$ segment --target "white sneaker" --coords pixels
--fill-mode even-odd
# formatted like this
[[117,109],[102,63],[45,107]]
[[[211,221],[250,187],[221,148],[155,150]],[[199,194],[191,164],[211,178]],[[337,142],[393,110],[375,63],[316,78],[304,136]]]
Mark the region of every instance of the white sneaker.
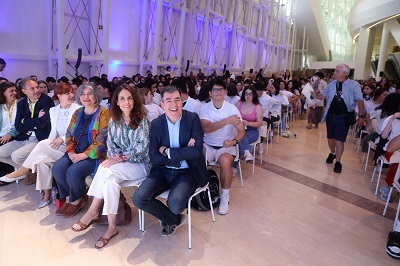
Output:
[[258,146],[258,151],[256,152],[260,155],[263,154],[263,143],[261,142]]
[[246,164],[247,162],[255,160],[254,159],[254,158],[250,152],[249,151],[245,151],[244,153],[245,159]]
[[220,196],[220,201],[218,213],[221,215],[224,215],[228,213],[229,211],[229,194],[225,194]]

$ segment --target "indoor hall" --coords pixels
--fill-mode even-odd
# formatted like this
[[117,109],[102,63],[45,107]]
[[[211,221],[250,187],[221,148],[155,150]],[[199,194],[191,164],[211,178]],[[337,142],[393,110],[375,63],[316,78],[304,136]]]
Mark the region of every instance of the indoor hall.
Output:
[[[343,160],[343,171],[339,175],[332,171],[333,166],[325,164],[328,150],[324,123],[318,129],[306,130],[306,120],[295,120],[290,130],[298,135],[296,139],[280,138],[277,145],[275,139],[268,155],[263,155],[262,165],[257,155],[254,175],[250,163],[241,162],[245,187],[240,187],[240,179],[236,177],[231,188],[230,213],[224,216],[216,214],[216,221],[212,222],[210,212],[192,211],[192,249],[188,249],[188,238],[187,223],[180,227],[174,236],[161,237],[159,222],[149,214],[145,214],[145,232],[139,231],[137,209],[132,207],[133,220],[129,225],[120,226],[120,234],[113,239],[107,247],[99,251],[94,248],[95,241],[104,231],[105,225],[94,225],[82,233],[73,232],[70,228],[82,215],[84,211],[72,218],[64,218],[54,215],[55,205],[37,210],[38,193],[22,183],[9,185],[0,190],[0,213],[1,243],[0,265],[105,265],[109,264],[118,265],[339,265],[397,265],[397,261],[389,257],[384,250],[388,233],[392,228],[398,196],[394,196],[386,217],[381,216],[385,202],[373,194],[376,183],[369,183],[373,167],[371,163],[366,173],[361,163],[362,153],[357,154],[355,145],[350,134],[347,139]],[[122,190],[132,206],[130,188]]]

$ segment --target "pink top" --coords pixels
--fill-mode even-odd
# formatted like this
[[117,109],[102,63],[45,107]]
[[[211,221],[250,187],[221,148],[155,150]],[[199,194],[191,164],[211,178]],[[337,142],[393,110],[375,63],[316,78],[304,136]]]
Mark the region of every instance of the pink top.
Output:
[[239,108],[238,108],[241,114],[242,118],[242,119],[250,122],[256,122],[257,120],[256,109],[257,111],[257,105],[254,105],[254,107],[251,113],[249,114],[244,114],[241,109],[242,109],[242,106],[243,102],[240,102],[239,104]]

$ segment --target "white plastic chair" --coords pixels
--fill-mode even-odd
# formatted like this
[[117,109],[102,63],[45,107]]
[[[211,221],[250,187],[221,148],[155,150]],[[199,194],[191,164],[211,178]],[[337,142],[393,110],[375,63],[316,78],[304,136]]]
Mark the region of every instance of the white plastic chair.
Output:
[[[240,160],[239,149],[238,145],[235,145],[236,151],[236,156],[234,160],[234,162],[237,162],[237,165],[239,170],[241,185],[242,189],[244,187],[242,173],[241,165]],[[208,152],[206,147],[204,144],[203,148],[203,152],[205,159],[207,167],[208,166],[214,166],[219,167],[219,165],[217,161],[211,161],[209,160],[207,155]]]
[[[204,191],[207,191],[208,195],[209,203],[211,207],[212,220],[215,222],[215,218],[214,211],[212,207],[212,203],[211,196],[209,188],[209,184],[208,182],[205,186],[197,188],[196,190],[191,196],[188,200],[188,206],[187,211],[188,209],[188,248],[190,249],[192,248],[191,227],[191,202],[194,197],[200,193]],[[143,210],[139,210],[141,213],[139,217],[141,217],[140,225],[141,231],[144,231],[144,212]],[[158,198],[161,198],[167,200],[169,195],[170,190],[167,190],[159,195]]]
[[[397,189],[398,192],[400,192],[400,185],[399,181],[400,177],[400,167],[398,167],[392,186],[390,188],[389,193],[385,206],[383,213],[383,216],[385,216],[387,210],[388,204],[390,200],[393,189],[393,188]],[[389,162],[392,164],[395,163],[400,163],[400,152],[395,152],[391,157]],[[399,202],[396,214],[394,226],[393,228],[395,227],[398,220],[400,209],[400,199],[399,197]]]
[[[365,159],[365,163],[364,172],[366,172],[368,164],[369,156],[371,151],[374,152],[376,151],[377,144],[375,142],[371,141],[369,141],[368,144],[368,151]],[[365,153],[363,154],[362,163],[364,163],[364,161]]]
[[379,186],[380,179],[383,166],[383,164],[390,164],[388,160],[386,159],[384,155],[381,155],[377,160],[377,164],[374,168],[373,174],[372,175],[371,180],[370,182],[372,183],[374,179],[375,173],[378,166],[379,166],[379,172],[377,181],[376,185],[375,194],[373,195],[377,195],[378,190]]
[[[140,186],[140,184],[146,179],[144,178],[136,180],[128,180],[124,181],[121,183],[120,184],[121,187],[130,187],[131,189],[132,194],[134,193],[134,189],[132,188],[136,187],[136,188]],[[140,231],[144,231],[144,224],[142,223],[142,219],[144,219],[143,215],[143,211],[139,209],[138,210],[139,228]]]
[[[212,218],[213,222],[215,222],[215,218],[214,211],[212,207],[212,202],[209,188],[209,184],[208,182],[205,186],[197,188],[196,190],[191,196],[188,200],[188,246],[190,250],[192,246],[191,239],[191,202],[193,198],[194,197],[200,193],[204,191],[208,191],[208,195],[209,203],[211,207]],[[139,209],[139,229],[144,232],[144,211]],[[156,197],[158,197],[167,200],[169,195],[170,190],[166,190],[168,191],[165,191]],[[207,159],[206,161],[206,167],[207,165]],[[204,149],[203,147],[203,151],[204,153]]]
[[[259,146],[264,144],[261,142],[260,129],[259,130],[259,135],[258,139],[254,142],[249,145],[252,147],[253,151],[253,156],[254,160],[253,158],[252,169],[252,173],[254,174],[255,163],[256,157],[255,158],[257,144]],[[260,162],[262,165],[262,154],[260,154]],[[267,150],[268,148],[268,142],[267,144]]]

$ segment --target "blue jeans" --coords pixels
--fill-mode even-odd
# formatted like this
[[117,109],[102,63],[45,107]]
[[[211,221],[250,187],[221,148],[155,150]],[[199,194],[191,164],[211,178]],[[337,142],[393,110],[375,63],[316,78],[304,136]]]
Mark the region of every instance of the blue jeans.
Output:
[[245,136],[243,138],[239,143],[239,152],[241,153],[245,150],[250,150],[250,144],[254,142],[258,139],[259,135],[259,132],[257,128],[251,127],[248,126],[245,132]]
[[[133,196],[133,202],[137,208],[144,210],[146,212],[151,214],[166,224],[171,225],[177,224],[180,222],[179,215],[185,210],[189,198],[193,194],[197,187],[194,177],[192,177],[189,169],[170,169],[162,166],[158,166],[152,168],[148,177],[143,182],[135,192]],[[167,201],[167,207],[160,201],[155,198],[167,189],[171,189]]]
[[86,177],[94,172],[96,165],[96,160],[88,158],[84,160],[74,163],[70,160],[68,155],[66,152],[62,157],[53,164],[52,170],[52,174],[55,179],[57,183],[60,196],[60,198],[65,198],[69,196],[70,203],[81,198],[85,193],[86,188],[85,179]]

